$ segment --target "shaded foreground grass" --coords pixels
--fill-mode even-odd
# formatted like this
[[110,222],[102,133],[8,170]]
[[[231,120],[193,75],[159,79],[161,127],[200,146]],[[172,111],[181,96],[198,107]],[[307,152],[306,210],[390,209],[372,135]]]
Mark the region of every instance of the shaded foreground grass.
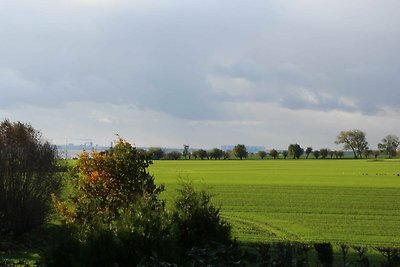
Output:
[[197,183],[205,185],[214,195],[214,201],[221,205],[223,215],[233,226],[234,234],[241,242],[259,242],[281,240],[320,242],[328,241],[371,246],[400,246],[400,180],[400,160],[268,160],[246,161],[233,160],[223,161],[155,161],[150,170],[154,175],[158,184],[162,183],[166,185],[165,199],[172,199],[180,179],[187,177]]

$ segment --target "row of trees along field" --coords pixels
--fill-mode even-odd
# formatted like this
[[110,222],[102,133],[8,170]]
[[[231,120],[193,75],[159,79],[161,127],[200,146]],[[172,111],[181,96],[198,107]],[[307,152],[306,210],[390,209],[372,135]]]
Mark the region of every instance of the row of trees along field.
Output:
[[337,158],[343,158],[345,154],[344,150],[352,153],[354,158],[368,158],[372,157],[376,158],[383,155],[389,158],[395,157],[398,152],[397,150],[400,144],[399,137],[391,134],[386,136],[378,145],[377,149],[373,150],[369,148],[369,144],[366,139],[366,135],[362,130],[355,130],[341,131],[337,137],[334,143],[343,145],[343,150],[331,150],[327,148],[315,149],[311,147],[302,148],[299,144],[290,144],[287,150],[282,150],[272,149],[267,152],[262,150],[254,154],[248,152],[246,146],[242,144],[236,145],[232,150],[224,151],[218,148],[212,148],[211,150],[199,149],[190,151],[189,145],[183,145],[183,152],[177,151],[166,152],[162,149],[158,147],[152,147],[147,150],[142,150],[148,157],[154,160],[163,159],[175,160],[184,159],[215,159],[215,160],[235,158],[244,159],[250,156],[262,159],[269,157],[274,159],[281,158],[285,159],[289,157],[296,159],[303,157],[307,159],[311,156],[316,159]]

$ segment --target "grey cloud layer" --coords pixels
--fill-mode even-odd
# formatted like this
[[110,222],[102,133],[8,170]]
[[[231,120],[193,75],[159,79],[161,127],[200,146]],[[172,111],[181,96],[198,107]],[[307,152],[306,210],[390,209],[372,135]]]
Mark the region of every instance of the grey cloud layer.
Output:
[[0,86],[2,107],[31,104],[41,106],[57,105],[80,101],[106,102],[113,104],[130,104],[190,119],[223,119],[230,116],[230,112],[220,108],[219,103],[248,101],[274,103],[290,109],[302,109],[360,111],[366,114],[375,113],[384,107],[398,108],[400,77],[400,53],[398,49],[400,38],[400,18],[396,12],[400,7],[399,1],[305,1],[245,1],[204,1],[200,3],[177,1],[157,7],[157,3],[138,5],[122,2],[119,6],[107,8],[90,5],[78,5],[70,1],[41,0],[20,2],[6,0],[0,4],[1,41],[0,46]]

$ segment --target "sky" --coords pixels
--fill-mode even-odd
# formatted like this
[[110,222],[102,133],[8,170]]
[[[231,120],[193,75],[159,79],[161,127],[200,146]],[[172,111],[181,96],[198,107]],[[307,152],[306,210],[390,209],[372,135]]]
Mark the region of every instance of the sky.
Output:
[[304,147],[341,149],[333,142],[340,131],[358,129],[365,131],[372,150],[388,134],[400,135],[400,15],[400,1],[396,0],[240,0],[184,0],[0,0],[0,118],[29,123],[54,144],[81,143],[91,139],[95,144],[107,145],[119,135],[138,146],[182,147],[183,143],[195,147],[210,148],[230,144],[260,145],[269,148],[285,149],[290,143],[297,143]]

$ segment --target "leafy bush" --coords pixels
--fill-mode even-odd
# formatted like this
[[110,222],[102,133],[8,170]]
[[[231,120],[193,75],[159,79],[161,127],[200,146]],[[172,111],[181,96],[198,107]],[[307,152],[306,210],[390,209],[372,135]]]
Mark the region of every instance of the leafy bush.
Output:
[[191,248],[186,254],[186,258],[184,266],[221,266],[219,267],[228,266],[244,266],[244,264],[241,260],[241,252],[237,244],[233,243],[229,245],[225,245],[218,243],[214,243],[212,242],[206,246],[201,248],[197,247]]
[[46,218],[50,205],[50,194],[59,192],[61,179],[57,168],[57,152],[56,148],[43,140],[41,133],[28,124],[24,124],[20,122],[12,123],[5,119],[0,125],[0,232],[7,233],[21,234],[31,230],[43,224]]
[[140,225],[135,225],[135,229],[131,231],[132,222],[125,225],[125,223],[120,222],[126,226],[119,228],[117,232],[100,225],[94,226],[88,231],[83,233],[77,229],[69,228],[65,228],[65,233],[59,233],[55,240],[55,242],[49,245],[42,258],[42,262],[44,266],[91,266],[95,267],[100,266],[136,266],[143,262],[145,262],[155,256],[160,259],[174,261],[174,242],[167,239],[169,236],[162,233],[152,233],[152,239],[144,229],[140,230]]
[[137,214],[137,202],[146,203],[146,207],[150,207],[154,209],[163,208],[164,203],[157,199],[158,194],[163,191],[163,187],[157,187],[154,182],[154,177],[148,173],[148,167],[151,163],[143,153],[138,152],[136,148],[124,140],[120,139],[114,148],[99,153],[94,150],[90,156],[88,152],[83,152],[78,160],[72,182],[74,186],[74,194],[70,196],[66,202],[61,202],[56,196],[52,196],[57,210],[67,224],[71,224],[77,226],[83,230],[88,230],[99,225],[103,225],[110,229],[117,226],[117,222],[126,214]]
[[271,261],[272,254],[271,253],[271,244],[265,243],[261,243],[257,244],[257,249],[258,253],[260,256],[260,266],[269,266]]
[[45,266],[69,267],[72,266],[83,266],[82,261],[82,244],[72,228],[66,227],[59,227],[57,232],[52,233],[53,235],[51,240],[48,244],[48,248],[46,249],[41,256],[41,263]]
[[275,244],[277,251],[276,259],[273,260],[273,265],[276,264],[280,266],[290,266],[293,264],[293,260],[295,252],[294,249],[294,245],[289,242],[285,241],[280,241]]
[[231,226],[224,220],[220,216],[220,209],[214,206],[211,201],[211,195],[204,190],[197,192],[190,182],[183,182],[179,191],[179,195],[176,200],[173,212],[173,223],[175,224],[178,243],[185,248],[199,247],[203,247],[210,244],[212,242],[217,242],[223,244],[231,244]]
[[[147,257],[155,253],[170,255],[162,252],[172,247],[165,245],[171,238],[169,229],[170,225],[163,201],[158,199],[159,193],[163,191],[163,187],[157,187],[154,182],[154,177],[149,174],[148,167],[152,162],[148,160],[146,155],[121,138],[114,148],[99,153],[94,150],[90,156],[86,151],[82,153],[73,172],[72,182],[74,186],[74,192],[65,203],[53,195],[53,199],[56,209],[67,225],[71,226],[73,239],[80,241],[78,247],[79,254],[88,255],[79,262],[86,266],[99,266],[105,261],[109,266],[116,262],[121,266],[129,266],[133,264],[138,264],[143,257]],[[66,262],[73,264],[75,255],[71,254]],[[49,251],[49,262],[54,261],[54,253]]]
[[331,244],[329,243],[318,243],[314,245],[314,247],[317,252],[319,261],[323,264],[323,266],[329,267],[333,265],[333,249]]
[[369,262],[368,258],[366,254],[368,250],[368,247],[362,246],[352,246],[352,247],[356,252],[358,255],[358,257],[357,262],[359,266],[364,267],[368,267],[370,265]]
[[381,266],[387,267],[391,267],[400,266],[400,248],[384,247],[376,247],[376,251],[377,250],[387,259],[387,263],[386,263]]

